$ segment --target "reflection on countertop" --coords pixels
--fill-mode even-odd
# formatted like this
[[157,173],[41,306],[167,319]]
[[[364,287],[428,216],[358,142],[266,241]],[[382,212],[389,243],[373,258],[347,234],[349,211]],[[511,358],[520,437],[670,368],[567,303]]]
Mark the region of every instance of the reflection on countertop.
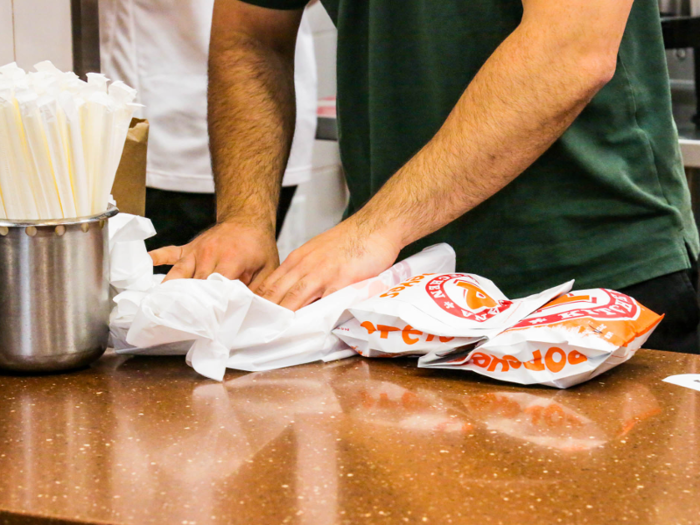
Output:
[[416,369],[413,360],[352,360],[257,373],[229,372],[223,384],[201,379],[178,358],[127,358],[108,354],[90,369],[63,375],[36,377],[0,376],[0,521],[23,515],[28,523],[42,523],[52,519],[93,523],[254,523],[258,524],[457,523],[697,523],[700,515],[700,410],[697,392],[660,382],[669,375],[698,371],[700,357],[642,350],[632,361],[582,386],[566,391],[509,385],[458,372]]

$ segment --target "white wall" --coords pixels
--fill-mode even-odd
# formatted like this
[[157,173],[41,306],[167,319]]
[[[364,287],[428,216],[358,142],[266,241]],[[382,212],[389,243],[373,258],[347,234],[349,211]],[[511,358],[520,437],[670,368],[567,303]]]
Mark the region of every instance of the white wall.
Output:
[[8,63],[14,61],[14,35],[12,15],[12,0],[0,0],[0,66]]
[[0,0],[0,64],[16,61],[23,69],[30,69],[38,61],[51,60],[59,68],[67,71],[72,70],[72,46],[70,0]]

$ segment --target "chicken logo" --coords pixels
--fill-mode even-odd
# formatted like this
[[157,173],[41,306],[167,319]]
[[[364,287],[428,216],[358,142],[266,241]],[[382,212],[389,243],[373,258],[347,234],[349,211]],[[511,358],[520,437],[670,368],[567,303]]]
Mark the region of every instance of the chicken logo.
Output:
[[494,299],[489,296],[480,288],[474,284],[464,281],[459,280],[455,282],[456,286],[464,289],[464,295],[466,302],[468,308],[473,311],[478,311],[484,308],[492,308],[497,306],[498,304]]
[[468,274],[443,274],[432,279],[426,285],[426,291],[439,307],[448,313],[461,318],[479,322],[483,322],[497,315],[511,307],[512,302],[507,300],[496,300],[485,292],[478,280]]

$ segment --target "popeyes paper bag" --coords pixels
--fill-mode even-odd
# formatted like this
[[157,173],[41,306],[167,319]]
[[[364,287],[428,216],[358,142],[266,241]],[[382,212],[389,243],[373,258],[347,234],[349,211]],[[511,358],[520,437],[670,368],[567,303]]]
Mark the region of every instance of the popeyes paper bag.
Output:
[[608,289],[592,289],[571,292],[549,303],[524,319],[519,323],[475,348],[465,348],[448,351],[437,350],[419,359],[419,367],[469,370],[497,379],[524,384],[540,384],[564,388],[586,381],[630,359],[646,341],[663,317],[646,308],[629,296]]
[[509,300],[490,280],[474,274],[452,273],[418,275],[385,292],[350,308],[353,318],[336,329],[333,333],[365,357],[394,357],[404,355],[422,355],[432,351],[445,351],[460,347],[471,346],[516,324],[529,314],[550,300],[571,290],[572,281],[522,299]]

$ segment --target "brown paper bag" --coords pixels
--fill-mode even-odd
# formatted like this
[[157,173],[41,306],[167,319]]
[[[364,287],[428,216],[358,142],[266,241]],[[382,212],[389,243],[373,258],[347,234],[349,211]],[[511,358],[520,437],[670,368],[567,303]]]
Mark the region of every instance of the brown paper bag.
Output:
[[129,214],[145,216],[146,182],[147,155],[149,124],[147,120],[134,118],[131,122],[124,149],[117,172],[112,190],[112,194],[120,211]]

